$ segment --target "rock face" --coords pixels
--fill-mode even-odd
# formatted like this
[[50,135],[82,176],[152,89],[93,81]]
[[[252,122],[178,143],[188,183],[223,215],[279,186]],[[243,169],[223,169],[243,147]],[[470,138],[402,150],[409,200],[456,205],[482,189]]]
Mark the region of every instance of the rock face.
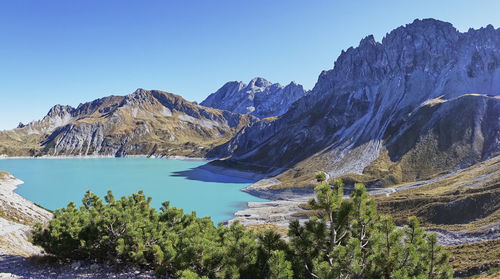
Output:
[[272,83],[261,77],[252,79],[248,85],[242,82],[235,81],[226,83],[218,90],[214,93],[208,96],[200,105],[231,111],[244,114],[250,114],[260,118],[279,116],[285,113],[293,102],[307,94],[301,85],[292,82],[286,86],[283,86],[278,83]]
[[[229,162],[289,169],[288,174],[294,177],[320,170],[327,171],[330,176],[339,176],[349,173],[362,174],[368,170],[373,174],[403,160],[407,154],[424,148],[424,135],[432,135],[436,148],[427,152],[418,160],[409,160],[405,166],[418,168],[425,158],[432,162],[445,154],[447,158],[436,171],[444,171],[467,166],[499,153],[498,98],[500,91],[500,30],[490,26],[460,34],[451,24],[427,18],[398,28],[387,34],[380,44],[371,36],[364,38],[357,47],[342,52],[332,70],[322,72],[312,92],[295,102],[288,111],[277,120],[257,122],[239,133],[229,142],[213,150],[211,155],[232,156]],[[451,101],[438,106],[440,111],[428,114],[422,106],[435,98]],[[408,128],[407,120],[413,116],[416,127]],[[412,175],[423,179],[430,172]],[[460,131],[448,130],[446,125],[453,125]],[[460,96],[475,93],[482,94],[469,96],[452,101]],[[388,151],[390,160],[380,158]]]
[[[245,126],[256,121],[255,117],[200,106],[185,100],[180,96],[156,90],[137,89],[134,93],[124,96],[110,96],[74,107],[55,105],[42,120],[33,122],[17,129],[0,134],[0,152],[7,154],[36,156],[41,155],[96,155],[115,156],[138,155],[164,156],[173,155],[203,157],[209,149],[230,139],[234,134]],[[31,142],[28,149],[25,142]]]

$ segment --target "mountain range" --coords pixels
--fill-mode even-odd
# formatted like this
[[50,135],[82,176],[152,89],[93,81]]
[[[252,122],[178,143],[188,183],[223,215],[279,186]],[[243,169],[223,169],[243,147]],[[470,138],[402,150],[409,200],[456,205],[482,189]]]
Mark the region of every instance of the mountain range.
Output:
[[163,156],[190,156],[222,159],[211,163],[215,165],[261,172],[268,176],[275,176],[283,188],[310,185],[315,171],[325,171],[331,177],[342,177],[349,181],[384,186],[430,178],[439,174],[465,168],[500,154],[500,30],[490,26],[461,33],[449,23],[425,18],[393,30],[378,43],[372,35],[362,39],[359,46],[342,51],[331,70],[321,72],[314,88],[309,91],[293,82],[285,86],[259,78],[252,79],[248,85],[242,82],[228,82],[198,105],[176,95],[156,90],[139,89],[130,95],[105,97],[74,107],[56,105],[43,119],[0,133],[0,153],[8,156],[87,155],[126,156],[130,155]]
[[[207,155],[215,157],[230,157],[224,165],[253,166],[280,174],[278,178],[286,187],[301,186],[300,180],[308,184],[317,170],[326,171],[332,178],[341,176],[358,181],[376,183],[385,186],[410,181],[429,178],[440,173],[460,169],[500,154],[500,29],[495,29],[491,26],[462,33],[455,29],[451,24],[426,18],[395,29],[378,42],[371,35],[364,38],[356,49],[352,47],[342,52],[332,69],[321,73],[316,84],[309,94],[293,103],[288,111],[280,117],[271,121],[258,121],[241,131],[228,142],[211,150]],[[293,178],[290,183],[286,184],[287,178]]]
[[128,155],[167,156],[172,155],[179,156],[202,157],[206,155],[207,151],[228,140],[237,132],[259,119],[249,115],[239,114],[201,106],[185,100],[178,95],[156,90],[138,89],[131,94],[124,96],[109,96],[80,105],[76,108],[58,105],[54,106],[42,120],[32,122],[26,125],[21,125],[15,130],[0,132],[0,153],[12,156],[72,155],[83,156],[97,155],[122,157]]

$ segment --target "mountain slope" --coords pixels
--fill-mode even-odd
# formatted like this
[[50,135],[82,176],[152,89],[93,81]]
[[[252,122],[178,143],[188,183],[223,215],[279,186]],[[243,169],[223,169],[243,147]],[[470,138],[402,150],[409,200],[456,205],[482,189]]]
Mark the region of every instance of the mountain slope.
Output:
[[207,150],[230,139],[232,135],[255,120],[252,116],[238,114],[200,106],[185,100],[180,96],[156,90],[147,90],[140,89],[127,96],[110,96],[80,105],[76,108],[58,105],[53,107],[42,120],[33,122],[14,130],[0,133],[0,154],[37,156],[42,155],[103,155],[114,156],[137,155],[153,155],[158,156],[171,155],[204,156]]
[[[332,70],[322,72],[312,92],[294,103],[286,113],[276,120],[256,123],[237,134],[231,141],[213,150],[209,155],[231,156],[226,165],[236,164],[288,170],[280,178],[293,177],[296,182],[301,177],[311,177],[314,171],[324,170],[331,176],[338,176],[350,173],[362,174],[369,165],[372,173],[383,171],[385,166],[372,164],[387,149],[392,150],[390,164],[398,161],[413,148],[410,143],[399,141],[403,146],[391,142],[410,114],[427,101],[440,97],[444,100],[451,100],[465,94],[474,93],[500,95],[500,29],[495,30],[492,26],[463,33],[458,32],[451,24],[431,19],[424,19],[393,30],[379,44],[371,35],[362,40],[357,48],[351,48],[341,53]],[[487,148],[485,153],[465,161],[456,156],[441,167],[419,176],[423,178],[434,173],[467,166],[484,159],[498,152],[498,145],[493,145],[491,150]],[[496,119],[478,117],[479,128],[486,129],[487,139],[481,143],[488,147],[499,140],[498,133],[493,133],[498,127]],[[449,112],[449,122],[460,118],[467,104]],[[453,134],[442,132],[440,142],[454,141]],[[419,168],[419,164],[410,160],[405,166]],[[480,111],[471,111],[468,116],[482,115]],[[435,157],[444,154],[438,149]],[[472,110],[484,108],[476,105]],[[497,103],[496,98],[489,103]],[[465,150],[471,146],[462,146]]]
[[221,109],[228,110],[233,112],[245,114],[247,113],[260,118],[279,116],[285,113],[293,102],[304,96],[306,92],[301,85],[292,82],[286,86],[283,86],[278,83],[273,84],[263,78],[253,78],[248,85],[242,82],[229,82],[225,84],[218,90],[207,97],[200,105]]
[[472,94],[468,94],[450,100],[434,99],[423,104],[398,123],[393,123],[387,128],[383,146],[379,157],[364,169],[364,175],[363,182],[368,182],[368,177],[379,182],[383,186],[430,178],[438,174],[465,168],[500,154],[500,97]]

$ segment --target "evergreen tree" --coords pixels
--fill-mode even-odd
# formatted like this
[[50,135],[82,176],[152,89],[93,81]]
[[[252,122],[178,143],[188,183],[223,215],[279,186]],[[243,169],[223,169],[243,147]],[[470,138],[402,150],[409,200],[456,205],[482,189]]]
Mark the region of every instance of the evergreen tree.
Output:
[[265,278],[274,279],[293,279],[293,272],[291,267],[291,263],[285,259],[285,252],[280,250],[273,250],[270,257],[268,262],[269,268],[269,276]]
[[270,259],[273,255],[273,251],[282,251],[284,255],[289,255],[288,246],[286,242],[282,240],[280,235],[269,229],[264,232],[257,235],[257,247],[256,262],[249,271],[250,275],[248,278],[265,278],[269,277],[271,265],[270,263]]
[[377,215],[375,203],[362,184],[355,184],[349,199],[345,199],[343,193],[343,184],[341,180],[334,180],[332,185],[326,182],[321,175],[317,175],[320,185],[315,188],[316,198],[309,202],[312,209],[317,211],[317,218],[312,218],[302,226],[296,221],[291,222],[289,232],[290,241],[296,278],[450,278],[451,270],[448,265],[448,256],[437,243],[436,237],[425,233],[420,227],[416,218],[410,218],[408,225],[402,229],[398,229],[390,217]]

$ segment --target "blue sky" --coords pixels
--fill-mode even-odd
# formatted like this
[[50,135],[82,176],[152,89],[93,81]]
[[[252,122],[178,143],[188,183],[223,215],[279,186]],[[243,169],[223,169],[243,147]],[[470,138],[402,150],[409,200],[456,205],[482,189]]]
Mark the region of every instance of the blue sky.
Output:
[[293,80],[304,85],[308,89],[313,87],[321,70],[330,69],[342,49],[357,45],[363,37],[372,33],[378,41],[390,30],[419,18],[431,17],[450,22],[462,32],[470,27],[477,28],[491,24],[497,28],[500,26],[500,1],[479,0],[475,1],[445,0],[435,1],[316,1],[292,0],[162,1],[92,0],[78,1],[0,0],[0,129],[14,128],[20,120],[25,123],[43,117],[54,103],[74,105],[112,94],[121,95],[133,92],[136,88],[159,89],[178,94],[192,101],[200,101],[228,81],[239,80],[247,82],[253,77],[261,76],[271,81],[286,84]]

